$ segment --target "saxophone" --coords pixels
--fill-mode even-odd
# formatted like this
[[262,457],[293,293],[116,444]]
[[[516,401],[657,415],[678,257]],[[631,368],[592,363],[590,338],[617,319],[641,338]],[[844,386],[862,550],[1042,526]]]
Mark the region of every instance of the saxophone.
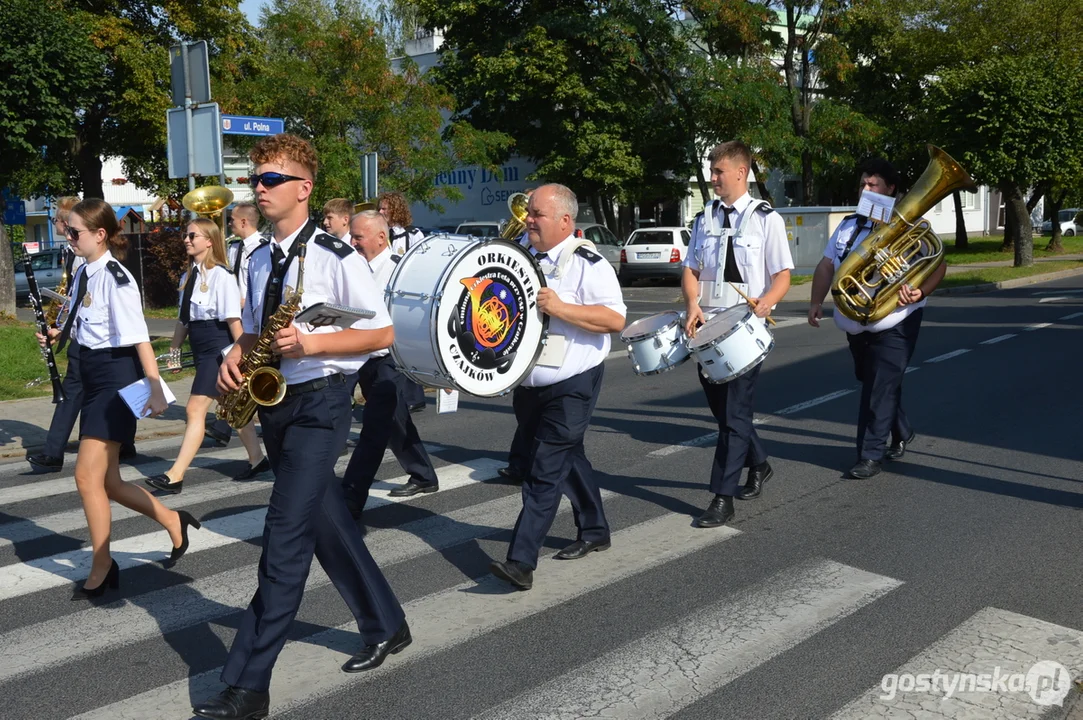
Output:
[[244,381],[237,389],[223,395],[219,400],[216,416],[224,420],[234,429],[244,428],[252,421],[258,406],[274,406],[281,402],[286,392],[286,382],[280,371],[272,365],[275,356],[270,347],[276,333],[289,326],[300,311],[303,291],[304,263],[308,242],[301,244],[297,257],[298,263],[297,288],[282,303],[268,321],[254,346],[242,356],[239,366],[240,371],[244,377]]

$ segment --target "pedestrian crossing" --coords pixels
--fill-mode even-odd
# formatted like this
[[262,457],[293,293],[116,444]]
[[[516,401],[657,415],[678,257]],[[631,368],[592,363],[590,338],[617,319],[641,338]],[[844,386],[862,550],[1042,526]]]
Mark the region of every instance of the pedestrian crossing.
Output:
[[[162,498],[169,507],[188,507],[204,521],[183,561],[171,571],[158,567],[171,545],[165,532],[115,505],[113,555],[123,569],[121,593],[100,606],[65,603],[73,583],[83,580],[89,565],[88,547],[56,550],[46,542],[55,535],[82,537],[85,526],[71,476],[24,482],[0,467],[0,505],[49,509],[36,516],[0,515],[0,718],[191,718],[191,704],[220,690],[219,675],[238,615],[251,599],[270,479],[239,484],[221,478],[243,458],[243,450],[229,449],[203,453],[182,494]],[[513,592],[486,572],[488,559],[501,557],[521,504],[519,488],[498,478],[498,457],[444,458],[445,448],[430,444],[441,487],[439,494],[393,499],[387,492],[403,482],[392,459],[373,488],[365,542],[400,594],[415,642],[374,671],[350,676],[337,668],[359,648],[356,627],[318,563],[313,563],[299,624],[276,664],[271,687],[272,716],[322,717],[321,709],[343,702],[343,716],[368,717],[362,688],[409,685],[416,671],[499,646],[508,633],[527,633],[544,642],[546,626],[586,606],[629,600],[651,606],[653,576],[712,557],[754,556],[755,537],[736,528],[696,529],[687,514],[639,503],[614,530],[611,549],[579,562],[561,562],[543,554],[530,592]],[[523,686],[478,704],[443,707],[440,717],[497,719],[662,718],[677,716],[821,635],[887,610],[909,580],[826,557],[799,557],[747,583],[739,572],[700,579],[717,588],[683,607],[657,607],[652,620],[615,644],[586,649],[585,662],[533,668]],[[1045,660],[1065,667],[1065,677],[1047,675],[1051,683],[1083,676],[1083,631],[986,606],[901,666],[889,660],[875,674],[903,676],[934,672],[988,673],[998,661],[1004,672],[1023,673]],[[889,700],[881,684],[868,688],[858,682],[823,717],[991,718],[1040,717],[1047,710],[1025,690],[1002,693],[959,692],[950,699],[898,688]],[[571,509],[565,501],[552,534],[558,548],[571,528]],[[131,480],[155,473],[159,460],[125,469]],[[608,508],[634,502],[614,488],[602,491]],[[410,707],[408,697],[396,701],[400,717],[434,717]],[[785,692],[816,692],[796,676]],[[1062,686],[1041,687],[1044,701]],[[883,657],[893,657],[890,639],[884,638]],[[141,585],[150,576],[174,579]],[[761,717],[786,717],[766,709]]]

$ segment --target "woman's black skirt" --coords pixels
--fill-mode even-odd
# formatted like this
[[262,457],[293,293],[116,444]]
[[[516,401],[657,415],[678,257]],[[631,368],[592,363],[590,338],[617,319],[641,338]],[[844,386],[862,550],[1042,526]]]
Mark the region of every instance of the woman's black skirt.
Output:
[[222,357],[222,350],[232,343],[227,323],[219,320],[191,321],[188,326],[188,336],[196,371],[196,375],[190,391],[192,395],[200,395],[216,398],[220,395],[217,389],[217,379]]
[[134,441],[137,419],[119,393],[120,389],[143,378],[144,372],[135,347],[127,347],[94,349],[80,348],[80,373],[83,390],[80,423],[80,437],[92,437],[129,445]]

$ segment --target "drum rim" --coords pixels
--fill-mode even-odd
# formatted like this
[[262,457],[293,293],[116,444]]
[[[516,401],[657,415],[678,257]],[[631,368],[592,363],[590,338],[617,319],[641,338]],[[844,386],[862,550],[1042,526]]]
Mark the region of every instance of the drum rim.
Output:
[[676,313],[677,318],[664,326],[651,332],[632,336],[625,336],[623,330],[620,336],[621,342],[634,342],[654,337],[674,327],[680,327],[682,318],[686,314],[681,311],[669,310],[649,316],[633,322],[633,326],[637,322],[641,322],[657,315],[662,315],[670,313]]
[[742,376],[761,364],[773,348],[775,343],[773,335],[771,341],[767,346],[762,354],[740,371],[729,376],[724,381],[715,381],[704,375],[702,371],[702,364],[700,367],[700,374],[709,384],[720,385],[727,383]]
[[[547,341],[549,333],[549,315],[537,309],[542,321],[542,330],[539,342],[533,357],[521,376],[514,381],[507,389],[489,394],[482,394],[470,392],[464,389],[448,371],[440,353],[437,333],[439,324],[432,322],[430,328],[430,341],[436,349],[436,361],[448,382],[456,389],[469,395],[488,398],[502,396],[518,387],[534,369]],[[540,272],[540,267],[530,254],[522,245],[500,238],[479,239],[477,243],[468,245],[463,251],[452,256],[439,277],[437,284],[437,288],[445,288],[447,277],[457,265],[462,252],[475,247],[481,247],[498,243],[505,246],[513,247],[531,261],[538,270],[540,281],[539,290],[547,287],[544,273]],[[439,297],[434,296],[433,313],[437,314],[443,298],[442,290]]]
[[659,374],[673,370],[691,359],[691,354],[687,354],[684,358],[677,362],[658,369],[642,372],[635,370],[636,365],[633,365],[633,372],[638,376],[647,376]]
[[[690,351],[693,352],[697,349],[712,347],[717,344],[725,340],[739,329],[743,323],[747,321],[749,317],[755,314],[748,308],[745,315],[727,332],[711,341],[697,344],[694,338],[690,338],[687,343]],[[722,311],[730,309],[731,308],[727,308]]]

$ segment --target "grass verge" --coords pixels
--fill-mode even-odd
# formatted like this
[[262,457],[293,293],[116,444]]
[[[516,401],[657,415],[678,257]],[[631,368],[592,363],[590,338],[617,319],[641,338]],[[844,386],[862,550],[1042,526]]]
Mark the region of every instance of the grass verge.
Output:
[[1003,267],[980,268],[947,274],[939,286],[942,288],[948,288],[998,282],[1071,269],[1083,269],[1083,261],[1077,260],[1065,260],[1044,262],[1021,268]]
[[[1003,241],[1003,236],[993,236],[986,238],[970,240],[967,250],[963,251],[956,250],[952,241],[945,242],[945,261],[950,265],[981,263],[1003,261],[1011,261],[1015,258],[1012,252],[1004,252],[1000,251]],[[1049,236],[1034,237],[1034,259],[1047,258],[1056,258],[1059,254],[1044,250],[1049,243]],[[1083,253],[1083,235],[1072,237],[1061,237],[1065,253]]]

